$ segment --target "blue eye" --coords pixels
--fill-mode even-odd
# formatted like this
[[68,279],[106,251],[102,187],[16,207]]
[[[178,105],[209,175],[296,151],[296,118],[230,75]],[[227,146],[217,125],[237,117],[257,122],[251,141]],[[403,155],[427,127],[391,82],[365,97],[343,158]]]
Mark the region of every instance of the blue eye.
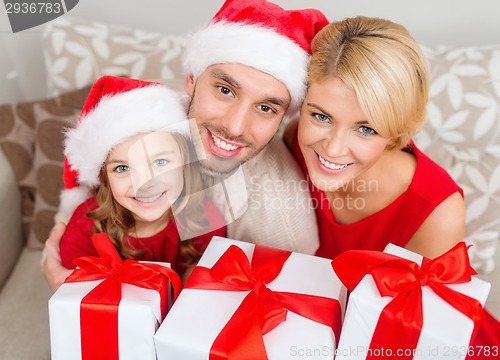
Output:
[[164,159],[158,159],[154,161],[153,164],[154,167],[159,167],[166,166],[169,162],[168,160]]
[[113,171],[119,173],[127,172],[129,169],[129,167],[125,165],[120,165],[116,167],[115,168]]
[[358,130],[363,135],[369,136],[367,135],[375,135],[378,133],[375,130],[369,127],[365,126],[360,126]]
[[330,119],[326,116],[324,114],[318,113],[312,113],[311,115],[318,121],[324,123],[329,123],[330,121]]

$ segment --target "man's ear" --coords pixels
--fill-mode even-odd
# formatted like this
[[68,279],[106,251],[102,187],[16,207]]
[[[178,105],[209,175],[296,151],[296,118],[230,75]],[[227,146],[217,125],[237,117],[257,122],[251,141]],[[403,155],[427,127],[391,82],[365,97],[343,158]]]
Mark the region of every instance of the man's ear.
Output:
[[188,74],[185,76],[184,83],[184,87],[186,94],[190,96],[191,97],[193,97],[195,86],[195,78],[193,74]]

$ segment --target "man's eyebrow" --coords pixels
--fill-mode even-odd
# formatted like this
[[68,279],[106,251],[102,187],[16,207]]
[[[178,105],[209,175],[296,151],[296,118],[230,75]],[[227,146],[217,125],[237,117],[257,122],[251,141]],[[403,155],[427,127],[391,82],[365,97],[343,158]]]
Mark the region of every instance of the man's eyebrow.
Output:
[[226,82],[232,86],[236,88],[240,88],[240,86],[239,82],[230,75],[223,71],[219,69],[212,69],[210,75],[211,73],[211,76],[219,79]]
[[[222,70],[218,69],[212,69],[210,75],[214,77],[226,82],[230,85],[235,88],[241,88],[240,83],[233,77]],[[263,98],[263,102],[268,102],[277,106],[282,107],[286,109],[289,105],[289,102],[283,99],[275,97],[269,97],[264,99]]]
[[289,102],[284,100],[284,99],[273,97],[268,97],[270,98],[266,98],[265,101],[284,108],[288,108],[289,104]]

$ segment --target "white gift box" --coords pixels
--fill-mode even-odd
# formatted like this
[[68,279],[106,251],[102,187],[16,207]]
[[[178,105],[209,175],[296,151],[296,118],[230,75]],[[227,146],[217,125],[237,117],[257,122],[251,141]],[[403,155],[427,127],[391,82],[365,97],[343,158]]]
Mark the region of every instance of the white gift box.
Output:
[[[192,360],[209,359],[210,349],[216,338],[250,291],[207,290],[184,288],[155,336],[158,359],[175,359]],[[312,321],[288,310],[286,321],[263,336],[264,344],[269,359],[305,358],[310,359],[332,359],[336,346],[335,336],[331,327]],[[274,291],[283,291],[295,293],[315,295],[338,300],[340,305],[339,322],[342,318],[346,299],[346,291],[331,267],[331,260],[296,253],[292,253],[284,265],[280,273],[267,287]],[[231,245],[237,245],[251,259],[255,246],[249,243],[214,237],[197,265],[210,269]]]
[[[423,325],[416,349],[399,349],[400,354],[392,354],[393,358],[401,358],[405,355],[412,355],[414,359],[458,359],[465,359],[474,325],[472,320],[442,299],[428,286],[422,286]],[[376,356],[389,355],[386,349],[370,349],[370,343],[382,310],[394,298],[389,296],[381,296],[371,275],[366,275],[350,294],[336,358],[340,360],[349,359],[365,359],[368,354]],[[473,276],[469,283],[445,285],[450,288],[477,300],[484,306],[490,289],[490,284]],[[420,265],[424,257],[403,248],[390,244],[383,251],[415,262]],[[386,336],[395,336],[390,334]]]
[[[161,322],[161,302],[160,295],[157,291],[128,284],[122,284],[122,295],[118,309],[118,334],[119,360],[156,359],[156,354],[153,337]],[[51,345],[51,356],[53,360],[67,360],[82,359],[82,355],[80,323],[80,307],[82,299],[104,280],[63,283],[49,300],[50,339]],[[155,262],[154,264],[170,267],[168,263]],[[170,304],[170,297],[165,302]]]

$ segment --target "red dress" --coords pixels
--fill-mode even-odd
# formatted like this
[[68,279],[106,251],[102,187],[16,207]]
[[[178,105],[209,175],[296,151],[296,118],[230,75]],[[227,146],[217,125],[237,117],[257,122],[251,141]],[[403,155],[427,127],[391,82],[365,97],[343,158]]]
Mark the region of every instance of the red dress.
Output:
[[[91,219],[86,216],[86,213],[97,208],[97,203],[94,196],[78,206],[68,223],[66,230],[61,240],[60,249],[62,264],[67,268],[75,268],[72,259],[83,256],[99,256],[91,241],[94,225]],[[150,237],[142,238],[128,237],[129,247],[144,251],[144,255],[138,260],[166,262],[170,263],[173,269],[180,273],[183,271],[179,257],[179,247],[180,239],[174,219],[171,219],[165,228],[158,233]],[[197,251],[203,252],[213,236],[225,236],[225,226],[194,238],[192,240],[193,245]],[[206,202],[206,207],[205,218],[212,224],[223,224],[223,217],[213,204]]]
[[[318,221],[320,246],[315,255],[332,259],[341,253],[348,250],[372,250],[383,251],[389,242],[404,247],[431,212],[443,201],[457,191],[463,196],[463,191],[448,174],[445,170],[424,154],[412,143],[408,151],[416,157],[417,161],[416,170],[411,183],[406,191],[387,207],[370,216],[352,224],[343,225],[336,222],[327,198],[323,192],[315,187],[310,180],[305,162],[298,144],[297,134],[295,134],[292,146],[292,151],[306,175]],[[479,345],[492,347],[497,346],[496,350],[500,353],[500,323],[485,310],[483,319],[478,333],[472,346],[476,346],[473,350],[479,352]],[[489,356],[467,357],[467,359],[493,359]]]

